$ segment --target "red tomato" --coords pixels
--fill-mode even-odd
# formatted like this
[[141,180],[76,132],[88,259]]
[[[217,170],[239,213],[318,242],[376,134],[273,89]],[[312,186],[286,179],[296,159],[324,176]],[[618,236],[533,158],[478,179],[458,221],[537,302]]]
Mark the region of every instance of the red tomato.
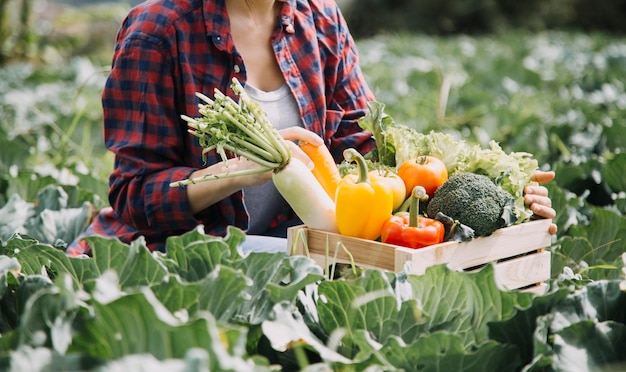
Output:
[[414,159],[408,160],[401,164],[398,170],[398,174],[403,180],[406,186],[407,198],[410,194],[415,186],[423,186],[430,198],[433,196],[437,188],[443,184],[448,178],[448,173],[445,164],[442,160],[433,156],[420,156]]

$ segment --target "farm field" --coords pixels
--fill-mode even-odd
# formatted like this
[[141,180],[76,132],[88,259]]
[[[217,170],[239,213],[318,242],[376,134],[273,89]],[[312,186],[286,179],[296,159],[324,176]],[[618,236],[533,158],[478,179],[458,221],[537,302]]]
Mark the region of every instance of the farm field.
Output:
[[332,280],[308,258],[262,253],[241,257],[235,247],[246,236],[234,228],[226,238],[208,237],[199,229],[171,238],[166,253],[149,253],[141,239],[130,245],[93,237],[93,258],[68,258],[63,248],[84,228],[96,209],[107,206],[107,183],[113,160],[101,141],[100,93],[107,73],[107,64],[80,55],[57,63],[8,63],[0,71],[0,366],[19,370],[122,370],[167,368],[172,371],[195,370],[342,370],[523,370],[527,371],[620,370],[626,365],[626,177],[626,40],[609,35],[562,32],[509,32],[497,35],[436,37],[421,35],[385,35],[358,41],[362,67],[375,95],[395,121],[423,132],[438,131],[487,147],[492,139],[506,151],[531,152],[543,169],[556,171],[556,179],[548,185],[557,217],[558,232],[550,245],[552,277],[545,295],[498,289],[491,265],[475,273],[457,272],[435,265],[419,276],[369,269],[352,279]]

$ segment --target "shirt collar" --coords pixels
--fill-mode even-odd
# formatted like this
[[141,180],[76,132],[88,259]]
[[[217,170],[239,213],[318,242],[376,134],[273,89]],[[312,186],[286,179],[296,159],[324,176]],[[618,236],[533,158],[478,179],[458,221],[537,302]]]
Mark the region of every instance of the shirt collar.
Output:
[[280,21],[283,27],[283,30],[287,33],[292,34],[295,32],[294,27],[294,15],[296,8],[296,0],[290,0],[284,3],[280,13]]
[[228,30],[230,29],[230,25],[225,6],[225,0],[204,0],[204,11],[205,27],[207,35],[213,42],[217,46],[221,49],[224,49],[227,41]]
[[[204,10],[205,26],[207,34],[218,47],[225,48],[227,41],[227,37],[230,27],[230,22],[228,18],[224,0],[204,0]],[[290,0],[284,3],[280,13],[280,22],[285,32],[291,34],[295,32],[294,27],[294,16],[297,0]]]

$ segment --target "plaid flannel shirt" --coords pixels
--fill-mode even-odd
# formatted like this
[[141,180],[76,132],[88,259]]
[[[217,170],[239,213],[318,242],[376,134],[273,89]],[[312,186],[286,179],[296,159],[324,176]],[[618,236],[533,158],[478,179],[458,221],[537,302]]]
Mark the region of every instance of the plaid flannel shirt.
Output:
[[[123,22],[117,36],[111,71],[102,94],[105,145],[115,156],[114,170],[110,176],[109,207],[102,210],[92,224],[68,249],[68,254],[90,253],[88,245],[82,238],[91,235],[114,236],[127,243],[143,235],[150,250],[164,250],[166,237],[178,235],[202,225],[207,234],[223,236],[229,224],[247,230],[249,220],[240,191],[199,213],[192,214],[185,188],[169,188],[170,182],[185,179],[194,171],[205,166],[197,139],[187,133],[187,123],[180,119],[180,115],[197,116],[199,101],[194,93],[201,92],[211,97],[216,88],[236,99],[229,85],[233,77],[246,84],[246,64],[234,46],[224,0],[156,0],[143,2],[131,10]],[[371,133],[360,130],[356,122],[365,112],[367,102],[374,99],[359,67],[356,47],[339,9],[333,0],[291,0],[282,5],[279,21],[270,41],[284,78],[297,101],[305,127],[321,136],[339,162],[343,148],[354,147],[365,153],[373,147]],[[276,221],[288,219],[294,213],[287,209]],[[214,153],[209,153],[208,165],[221,159]]]

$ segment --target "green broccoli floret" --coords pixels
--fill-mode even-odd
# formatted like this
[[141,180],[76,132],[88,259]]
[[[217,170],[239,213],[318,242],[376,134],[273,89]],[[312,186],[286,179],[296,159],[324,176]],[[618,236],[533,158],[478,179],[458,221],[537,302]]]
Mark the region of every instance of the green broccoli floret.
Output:
[[466,172],[461,172],[453,175],[441,186],[437,190],[429,202],[427,208],[428,216],[435,216],[439,212],[472,228],[477,236],[488,236],[498,229],[512,224],[516,219],[513,209],[514,205],[514,198],[507,192],[498,186],[487,176]]

